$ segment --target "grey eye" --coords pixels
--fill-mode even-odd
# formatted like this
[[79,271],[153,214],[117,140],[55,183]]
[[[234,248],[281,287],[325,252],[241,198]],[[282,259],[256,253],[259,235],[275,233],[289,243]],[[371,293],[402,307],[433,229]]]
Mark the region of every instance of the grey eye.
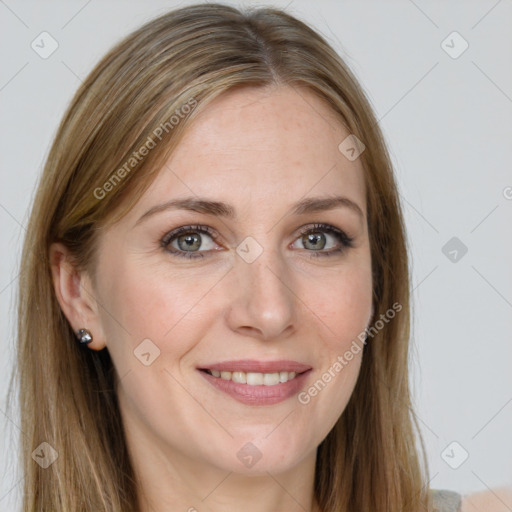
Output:
[[[213,241],[209,235],[205,233],[193,232],[192,231],[188,233],[182,234],[171,240],[169,245],[171,245],[174,249],[187,252],[196,252],[200,250],[209,250],[213,249],[215,245],[214,245]],[[209,240],[206,239],[210,239],[210,245],[204,243]]]
[[[340,240],[336,233],[332,234],[327,231],[329,230],[322,231],[317,228],[309,231],[297,239],[297,241],[291,246],[299,249],[303,248],[312,251],[318,251],[326,249],[331,249],[335,248]],[[300,241],[303,247],[295,245]]]

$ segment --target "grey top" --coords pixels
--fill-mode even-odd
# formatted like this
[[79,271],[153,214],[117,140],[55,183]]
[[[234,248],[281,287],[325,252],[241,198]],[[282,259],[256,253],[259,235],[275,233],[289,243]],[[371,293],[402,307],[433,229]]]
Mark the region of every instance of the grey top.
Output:
[[433,512],[461,512],[461,495],[453,491],[445,490],[431,490],[433,501]]

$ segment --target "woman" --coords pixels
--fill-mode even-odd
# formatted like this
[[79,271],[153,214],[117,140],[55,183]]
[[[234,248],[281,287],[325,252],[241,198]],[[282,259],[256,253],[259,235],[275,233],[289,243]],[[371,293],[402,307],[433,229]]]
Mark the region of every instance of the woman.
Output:
[[390,161],[377,122],[359,85],[339,56],[309,27],[278,9],[258,9],[243,13],[231,7],[210,4],[183,8],[154,20],[127,37],[104,57],[77,92],[60,126],[37,191],[23,252],[19,312],[19,369],[25,479],[24,510],[156,511],[169,510],[404,511],[457,510],[461,502],[457,493],[428,493],[408,387],[409,283],[404,225]]

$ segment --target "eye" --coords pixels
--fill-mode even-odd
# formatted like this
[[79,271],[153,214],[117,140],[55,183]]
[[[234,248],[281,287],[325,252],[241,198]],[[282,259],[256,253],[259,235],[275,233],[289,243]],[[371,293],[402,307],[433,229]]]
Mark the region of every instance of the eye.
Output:
[[183,226],[169,233],[162,239],[161,243],[164,248],[172,254],[181,257],[192,258],[205,257],[201,253],[207,251],[216,250],[217,245],[214,242],[217,236],[209,226],[198,226]]
[[[165,235],[161,242],[163,248],[174,256],[189,258],[203,258],[207,252],[218,250],[219,246],[215,242],[219,236],[211,227],[200,225],[190,225],[178,228]],[[353,246],[353,239],[341,230],[328,224],[315,224],[301,229],[299,238],[290,247],[297,249],[296,244],[300,242],[305,250],[313,257],[334,255],[343,253],[347,249]]]
[[304,249],[312,253],[310,256],[330,256],[334,254],[339,254],[343,252],[348,248],[353,247],[353,238],[349,237],[345,232],[333,226],[326,224],[316,224],[312,226],[307,226],[300,231],[301,236],[292,244],[292,248],[298,241],[302,244]]

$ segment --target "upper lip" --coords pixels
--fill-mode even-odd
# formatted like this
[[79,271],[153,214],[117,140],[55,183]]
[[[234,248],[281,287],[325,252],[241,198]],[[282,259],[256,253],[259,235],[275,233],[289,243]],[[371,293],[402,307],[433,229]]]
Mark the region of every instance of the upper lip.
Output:
[[253,360],[233,360],[203,365],[198,369],[203,370],[228,371],[233,372],[241,371],[239,372],[270,373],[275,373],[283,371],[299,373],[302,373],[311,369],[312,367],[305,364],[290,360],[263,361]]

